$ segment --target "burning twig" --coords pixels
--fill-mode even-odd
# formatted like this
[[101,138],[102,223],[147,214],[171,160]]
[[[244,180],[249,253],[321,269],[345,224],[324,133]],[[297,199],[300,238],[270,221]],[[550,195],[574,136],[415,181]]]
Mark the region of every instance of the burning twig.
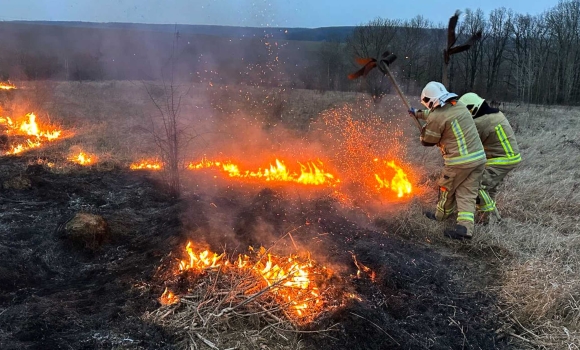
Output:
[[375,272],[368,267],[357,261],[356,255],[355,254],[351,252],[352,257],[355,265],[357,268],[357,278],[360,278],[361,271],[363,271],[369,275],[371,279],[372,282],[375,282],[376,275]]
[[180,301],[179,297],[177,296],[166,287],[165,290],[159,299],[160,303],[163,305],[171,305],[176,303]]

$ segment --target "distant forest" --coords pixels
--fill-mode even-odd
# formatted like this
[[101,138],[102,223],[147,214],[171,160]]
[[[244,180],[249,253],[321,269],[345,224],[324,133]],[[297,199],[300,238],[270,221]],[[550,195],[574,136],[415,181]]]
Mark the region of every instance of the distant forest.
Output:
[[[357,27],[301,28],[258,28],[215,26],[66,22],[26,22],[18,21],[0,22],[0,80],[157,80],[166,78],[168,66],[184,82],[210,82],[214,84],[242,84],[311,89],[321,91],[332,90],[368,92],[377,98],[390,91],[390,83],[377,70],[363,80],[351,81],[346,76],[358,68],[354,57],[376,57],[388,49],[399,57],[391,66],[404,90],[410,94],[417,94],[429,80],[442,81],[443,51],[447,41],[446,27],[439,27],[422,15],[406,21],[377,18]],[[482,29],[483,36],[470,50],[453,56],[449,68],[449,89],[459,94],[473,90],[490,99],[545,104],[580,104],[580,0],[566,0],[538,15],[519,14],[505,8],[498,8],[486,14],[481,10],[464,9],[457,30],[460,40]]]

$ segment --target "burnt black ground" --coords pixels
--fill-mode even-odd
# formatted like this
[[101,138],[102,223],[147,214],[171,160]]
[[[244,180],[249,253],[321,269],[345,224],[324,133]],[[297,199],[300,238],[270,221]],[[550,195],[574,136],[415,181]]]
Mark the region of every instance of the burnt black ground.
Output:
[[[338,324],[329,337],[308,333],[303,336],[304,344],[312,349],[504,349],[507,344],[495,338],[499,322],[494,316],[494,296],[483,290],[492,268],[484,262],[439,246],[429,246],[390,234],[379,228],[366,228],[346,218],[333,201],[326,198],[292,199],[281,189],[254,188],[250,190],[198,191],[178,201],[169,198],[153,174],[116,169],[105,171],[82,168],[67,174],[54,174],[39,166],[26,166],[30,159],[15,157],[0,158],[0,182],[20,174],[31,180],[31,189],[0,191],[0,349],[175,349],[179,339],[160,328],[140,319],[143,314],[158,307],[157,298],[163,288],[154,273],[170,252],[178,253],[187,239],[202,239],[216,249],[231,241],[240,246],[266,244],[295,228],[293,237],[298,245],[312,247],[314,257],[324,258],[328,264],[341,267],[340,272],[361,297],[362,301],[353,300],[345,307],[325,315],[309,328],[315,330]],[[71,245],[61,237],[59,227],[80,210],[101,215],[108,221],[112,236],[99,251],[91,252]],[[371,282],[367,275],[357,280],[352,257],[353,252],[361,262],[377,272],[376,282]],[[221,233],[212,233],[217,217],[223,217]]]

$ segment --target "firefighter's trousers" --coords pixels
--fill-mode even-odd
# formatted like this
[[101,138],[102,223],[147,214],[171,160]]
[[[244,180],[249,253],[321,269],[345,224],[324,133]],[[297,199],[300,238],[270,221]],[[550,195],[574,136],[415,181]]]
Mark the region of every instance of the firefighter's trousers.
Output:
[[438,221],[443,221],[457,210],[457,224],[466,227],[468,234],[472,234],[474,226],[474,215],[476,207],[476,200],[482,177],[483,172],[485,168],[485,163],[470,167],[466,167],[456,168],[458,167],[445,166],[438,181],[439,189],[439,198],[435,215]]
[[508,173],[518,166],[518,164],[505,166],[486,166],[485,170],[484,170],[477,200],[477,210],[483,212],[490,212],[495,210],[496,206],[495,199],[499,185],[500,185]]

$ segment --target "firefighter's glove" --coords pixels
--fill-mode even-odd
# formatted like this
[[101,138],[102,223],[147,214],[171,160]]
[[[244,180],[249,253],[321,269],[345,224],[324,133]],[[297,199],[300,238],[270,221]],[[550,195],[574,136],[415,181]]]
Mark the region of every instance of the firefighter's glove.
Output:
[[411,107],[408,111],[408,112],[411,117],[415,117],[416,119],[417,115],[417,112],[418,110],[414,108]]

